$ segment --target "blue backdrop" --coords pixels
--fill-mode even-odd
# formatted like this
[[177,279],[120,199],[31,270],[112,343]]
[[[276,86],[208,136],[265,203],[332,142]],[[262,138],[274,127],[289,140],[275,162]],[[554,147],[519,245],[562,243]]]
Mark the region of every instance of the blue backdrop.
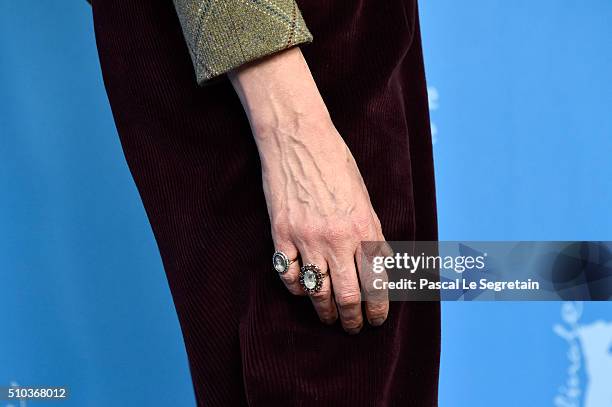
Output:
[[[0,3],[0,259],[0,296],[4,320],[0,326],[0,385],[68,385],[72,392],[70,401],[45,405],[84,406],[193,406],[194,400],[179,328],[152,233],[122,154],[103,87],[95,46],[90,8],[84,1],[66,2],[5,0]],[[582,2],[563,0],[467,1],[437,0],[420,4],[435,145],[441,238],[448,240],[612,240],[612,27],[612,2],[601,0]],[[443,308],[443,347],[440,406],[560,406],[611,407],[612,396],[604,384],[612,377],[612,306],[608,303],[444,303]]]

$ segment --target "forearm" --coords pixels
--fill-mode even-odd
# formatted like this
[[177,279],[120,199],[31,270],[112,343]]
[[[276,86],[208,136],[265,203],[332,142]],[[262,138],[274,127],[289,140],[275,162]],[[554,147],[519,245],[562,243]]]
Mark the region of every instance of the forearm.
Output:
[[229,76],[241,100],[249,119],[258,148],[264,177],[264,187],[268,201],[271,217],[279,213],[275,209],[285,206],[285,201],[293,199],[312,203],[319,215],[324,216],[335,210],[335,206],[320,207],[321,195],[333,196],[332,180],[323,178],[319,166],[323,162],[328,162],[352,158],[342,139],[333,126],[329,114],[301,52],[297,47],[244,67]]
[[250,122],[254,136],[258,143],[264,143],[266,139],[279,137],[298,129],[303,125],[312,125],[316,123],[322,126],[327,126],[331,125],[329,114],[318,90],[308,66],[299,48],[295,47],[243,66],[229,74],[232,83],[241,101]]

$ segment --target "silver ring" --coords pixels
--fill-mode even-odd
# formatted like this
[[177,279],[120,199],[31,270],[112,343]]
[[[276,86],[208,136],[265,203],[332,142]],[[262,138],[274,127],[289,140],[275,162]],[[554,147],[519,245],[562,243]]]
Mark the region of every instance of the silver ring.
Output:
[[305,292],[310,295],[317,293],[321,290],[323,282],[327,274],[320,271],[320,269],[317,265],[309,263],[311,264],[306,264],[301,267],[299,275],[299,281]]
[[276,251],[273,256],[272,260],[273,264],[273,268],[280,274],[283,274],[287,272],[291,264],[295,262],[295,258],[294,260],[289,259],[287,255],[281,251]]

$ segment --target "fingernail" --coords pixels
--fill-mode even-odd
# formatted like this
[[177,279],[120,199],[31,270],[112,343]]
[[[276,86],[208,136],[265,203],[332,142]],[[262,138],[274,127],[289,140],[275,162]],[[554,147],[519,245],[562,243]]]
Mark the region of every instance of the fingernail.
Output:
[[370,323],[373,326],[379,326],[383,324],[385,320],[384,318],[376,318],[371,320]]
[[361,329],[361,325],[360,327],[351,329],[347,329],[346,332],[350,335],[355,335],[359,333]]

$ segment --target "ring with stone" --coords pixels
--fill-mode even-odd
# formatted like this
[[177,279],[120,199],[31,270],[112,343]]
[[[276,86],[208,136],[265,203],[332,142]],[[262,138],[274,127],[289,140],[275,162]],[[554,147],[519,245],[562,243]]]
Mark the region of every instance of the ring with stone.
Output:
[[279,274],[283,274],[287,272],[291,264],[295,262],[296,259],[293,260],[289,259],[287,255],[281,251],[276,251],[274,254],[272,259],[273,263],[273,267]]
[[321,290],[323,282],[328,273],[323,273],[317,265],[313,264],[306,264],[301,267],[299,275],[299,281],[305,292],[310,295],[317,293]]

